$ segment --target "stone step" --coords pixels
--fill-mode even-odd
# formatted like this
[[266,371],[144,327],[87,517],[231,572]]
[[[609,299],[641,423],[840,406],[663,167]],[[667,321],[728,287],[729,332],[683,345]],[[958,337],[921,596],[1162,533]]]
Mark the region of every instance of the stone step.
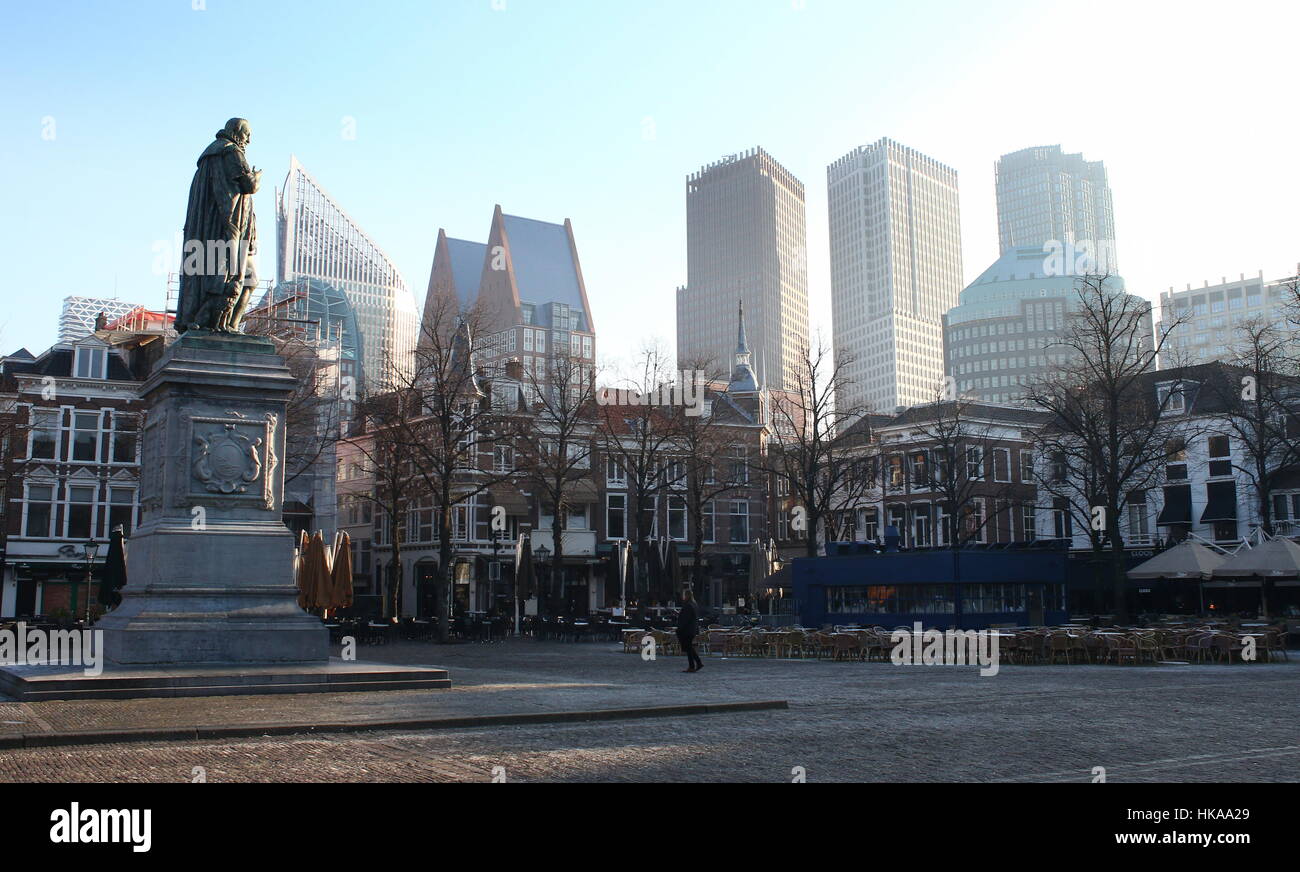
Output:
[[259,667],[237,666],[187,667],[183,669],[106,667],[100,676],[88,676],[75,667],[0,667],[0,692],[19,701],[185,697],[266,694],[369,692],[422,689],[435,690],[451,688],[451,681],[446,669],[364,664],[334,660],[327,664],[309,664],[302,666],[271,665]]

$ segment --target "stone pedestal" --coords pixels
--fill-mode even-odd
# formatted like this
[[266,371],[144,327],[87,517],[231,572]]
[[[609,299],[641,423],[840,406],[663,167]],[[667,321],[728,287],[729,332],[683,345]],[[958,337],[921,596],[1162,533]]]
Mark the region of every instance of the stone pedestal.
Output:
[[318,619],[299,609],[292,571],[294,535],[281,523],[286,402],[296,383],[269,338],[190,331],[168,348],[142,390],[149,409],[143,430],[141,484],[142,522],[128,543],[128,581],[121,605],[98,622],[107,659],[117,664],[300,663],[328,661],[328,633]]

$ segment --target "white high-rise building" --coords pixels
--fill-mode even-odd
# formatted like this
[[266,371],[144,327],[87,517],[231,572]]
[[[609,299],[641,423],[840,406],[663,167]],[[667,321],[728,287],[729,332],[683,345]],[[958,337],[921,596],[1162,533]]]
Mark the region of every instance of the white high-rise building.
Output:
[[859,147],[827,167],[833,330],[835,355],[847,383],[836,400],[842,410],[865,405],[870,412],[892,414],[898,407],[934,401],[944,387],[943,316],[956,303],[963,284],[957,171],[915,150],[886,138],[871,145]]
[[1267,281],[1261,272],[1254,277],[1240,276],[1239,280],[1210,285],[1207,280],[1199,289],[1188,284],[1184,290],[1170,289],[1160,295],[1160,322],[1157,329],[1157,335],[1169,333],[1160,355],[1160,367],[1165,368],[1218,361],[1235,362],[1249,357],[1250,343],[1242,328],[1270,327],[1280,337],[1292,342],[1300,340],[1300,331],[1292,321],[1293,288],[1300,275]]
[[995,166],[1000,251],[1003,255],[1015,248],[1038,248],[1059,244],[1071,264],[1091,258],[1092,263],[1078,272],[1113,274],[1118,272],[1112,199],[1104,164],[1100,161],[1086,161],[1081,154],[1066,154],[1056,145],[1029,148],[1003,155]]
[[363,390],[382,391],[394,382],[385,369],[390,365],[409,375],[412,369],[420,318],[414,298],[397,268],[378,245],[346,213],[293,156],[283,189],[277,191],[277,224],[278,236],[277,283],[306,279],[318,279],[342,290],[355,311]]
[[110,322],[141,307],[137,304],[115,299],[95,298],[79,296],[68,296],[64,298],[59,321],[58,343],[70,343],[94,333],[96,319],[102,312]]
[[725,374],[735,354],[737,306],[743,298],[754,371],[769,389],[788,389],[800,368],[800,360],[809,336],[807,279],[806,216],[803,184],[759,147],[712,163],[687,179],[688,283],[677,291],[677,351],[679,364],[684,367],[707,360]]

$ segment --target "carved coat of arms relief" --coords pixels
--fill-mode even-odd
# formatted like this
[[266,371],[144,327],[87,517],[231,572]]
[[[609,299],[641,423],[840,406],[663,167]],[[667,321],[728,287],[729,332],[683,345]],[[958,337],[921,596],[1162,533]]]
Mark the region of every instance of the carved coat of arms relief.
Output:
[[271,479],[277,460],[274,449],[274,441],[278,417],[269,412],[262,423],[239,416],[235,418],[191,418],[193,451],[192,487],[217,495],[246,495],[259,497],[268,509],[274,508],[274,496]]

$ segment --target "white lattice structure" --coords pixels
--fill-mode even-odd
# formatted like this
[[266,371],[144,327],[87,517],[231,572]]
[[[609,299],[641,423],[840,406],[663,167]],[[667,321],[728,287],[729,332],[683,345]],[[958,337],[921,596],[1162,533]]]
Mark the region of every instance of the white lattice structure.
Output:
[[356,312],[363,383],[368,390],[382,390],[386,383],[385,368],[391,364],[410,373],[420,319],[412,293],[396,267],[379,246],[347,214],[293,156],[284,187],[277,192],[277,218],[278,240],[277,277],[279,283],[305,278],[322,280],[343,290]]
[[58,335],[58,343],[69,343],[89,335],[94,331],[96,318],[102,311],[110,322],[139,308],[139,304],[115,299],[97,298],[78,296],[69,296],[64,298],[59,322]]

